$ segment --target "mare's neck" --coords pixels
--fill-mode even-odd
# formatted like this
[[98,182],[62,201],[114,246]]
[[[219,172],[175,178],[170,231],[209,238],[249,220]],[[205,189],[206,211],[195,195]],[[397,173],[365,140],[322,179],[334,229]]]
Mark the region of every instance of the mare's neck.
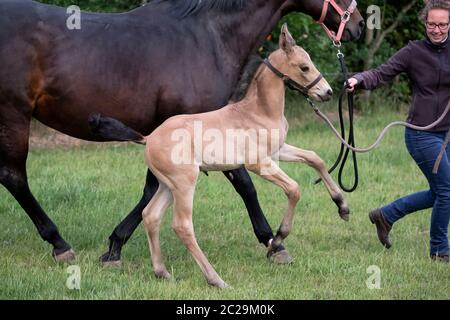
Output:
[[217,17],[210,22],[216,25],[216,29],[220,35],[220,37],[225,45],[230,45],[238,49],[233,51],[240,51],[242,56],[246,58],[250,53],[254,53],[263,43],[268,35],[273,29],[282,17],[284,15],[289,12],[290,0],[248,0],[244,9],[238,12]]
[[221,15],[216,15],[212,14],[208,17],[211,30],[217,35],[219,50],[224,50],[228,53],[223,56],[225,69],[229,68],[236,69],[235,71],[240,72],[251,54],[256,53],[259,47],[261,47],[267,37],[283,16],[293,10],[293,6],[291,0],[248,0],[244,9],[238,12]]

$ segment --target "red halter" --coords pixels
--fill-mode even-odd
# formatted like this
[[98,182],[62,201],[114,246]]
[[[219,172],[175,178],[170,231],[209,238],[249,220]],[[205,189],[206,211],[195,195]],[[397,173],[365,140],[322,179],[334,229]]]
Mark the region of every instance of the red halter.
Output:
[[[345,12],[334,0],[324,0],[321,16],[317,23],[321,24],[330,38],[334,43],[339,43],[341,39],[347,23],[355,10],[357,6],[356,0],[353,0]],[[337,35],[334,31],[332,31],[323,23],[327,14],[328,10],[329,4],[331,4],[341,17],[341,20]]]

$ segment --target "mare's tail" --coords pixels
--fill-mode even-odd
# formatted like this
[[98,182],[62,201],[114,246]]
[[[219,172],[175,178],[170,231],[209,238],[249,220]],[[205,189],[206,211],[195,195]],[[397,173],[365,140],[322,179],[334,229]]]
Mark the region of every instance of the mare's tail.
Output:
[[91,132],[98,136],[111,141],[129,141],[134,142],[140,144],[146,144],[146,138],[141,134],[127,126],[121,122],[113,118],[103,116],[99,114],[93,114],[89,116],[88,122]]

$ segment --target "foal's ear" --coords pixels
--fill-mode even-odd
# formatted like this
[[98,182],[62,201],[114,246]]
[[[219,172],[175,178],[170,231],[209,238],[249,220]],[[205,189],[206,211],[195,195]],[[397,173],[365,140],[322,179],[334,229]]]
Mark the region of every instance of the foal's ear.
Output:
[[279,46],[282,50],[288,54],[291,52],[296,43],[289,31],[286,23],[282,25],[279,42]]

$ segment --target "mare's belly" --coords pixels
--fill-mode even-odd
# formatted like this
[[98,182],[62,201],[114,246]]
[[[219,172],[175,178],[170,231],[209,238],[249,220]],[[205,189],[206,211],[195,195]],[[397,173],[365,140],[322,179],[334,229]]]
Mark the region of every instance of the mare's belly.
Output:
[[233,170],[238,168],[242,166],[242,164],[240,165],[222,164],[203,164],[200,166],[200,170],[204,172],[213,171],[224,171]]
[[48,126],[67,135],[80,139],[91,141],[107,141],[93,134],[89,126],[89,119],[92,115],[97,114],[114,118],[144,135],[148,134],[155,129],[156,125],[155,120],[154,108],[141,103],[131,103],[128,105],[124,103],[109,103],[99,95],[86,99],[75,99],[71,97],[57,98],[44,95],[39,98],[33,111],[33,117]]

